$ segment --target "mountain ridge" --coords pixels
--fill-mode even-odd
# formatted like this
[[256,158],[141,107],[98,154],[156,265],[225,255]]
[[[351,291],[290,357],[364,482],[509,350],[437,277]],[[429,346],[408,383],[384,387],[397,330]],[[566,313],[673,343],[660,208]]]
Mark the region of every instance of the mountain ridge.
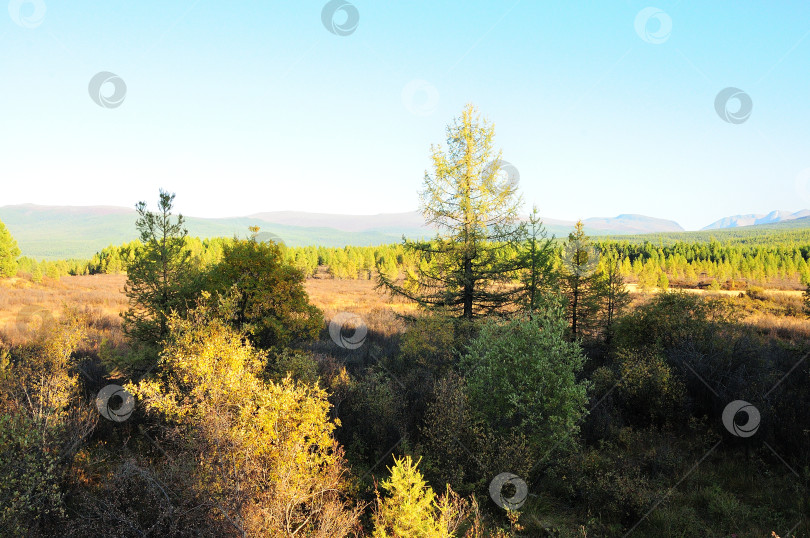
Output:
[[[410,238],[425,238],[435,234],[435,228],[426,225],[419,211],[354,215],[291,211],[258,212],[244,217],[212,218],[185,216],[189,235],[205,238],[227,236],[247,237],[249,226],[259,226],[263,232],[274,234],[290,246],[319,245],[330,247],[375,245],[400,241],[403,235]],[[138,238],[135,226],[137,215],[134,209],[117,206],[51,206],[32,204],[0,205],[0,217],[17,241],[24,255],[41,259],[88,258],[106,246],[120,244]],[[612,217],[592,217],[583,219],[587,232],[593,236],[685,232],[677,222],[638,214],[625,213]],[[810,209],[796,212],[776,211],[766,214],[749,216],[756,222],[771,224],[810,216]],[[574,221],[543,217],[543,223],[550,236],[566,237],[575,225]],[[738,215],[717,220],[703,230],[714,230],[744,226],[747,221]]]
[[718,220],[700,229],[703,230],[711,230],[741,227],[775,223],[798,219],[810,216],[810,208],[793,212],[782,210],[775,210],[765,214],[760,213],[750,214],[743,214],[728,216]]

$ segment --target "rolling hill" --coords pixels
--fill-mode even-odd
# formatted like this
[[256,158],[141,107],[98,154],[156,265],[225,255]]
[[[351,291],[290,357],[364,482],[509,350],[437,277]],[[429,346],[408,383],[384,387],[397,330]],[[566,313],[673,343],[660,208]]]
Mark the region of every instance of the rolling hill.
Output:
[[[402,237],[417,238],[432,236],[436,230],[425,225],[419,212],[366,215],[348,215],[283,211],[262,213],[232,218],[210,218],[186,217],[189,235],[203,237],[247,237],[249,226],[259,226],[263,232],[274,234],[290,246],[319,245],[334,247],[349,245],[364,246],[400,242]],[[17,241],[25,257],[49,260],[74,258],[87,259],[104,247],[137,239],[135,224],[137,216],[133,209],[111,206],[63,207],[26,204],[0,207],[0,217]],[[746,220],[730,217],[722,220],[723,226],[700,232],[687,232],[674,221],[633,214],[624,214],[609,218],[600,217],[584,219],[587,232],[594,236],[607,236],[636,241],[708,240],[713,237],[727,236],[724,232],[736,230],[751,237],[774,230],[810,228],[810,216],[800,217],[801,212],[790,214],[781,211],[776,222],[745,227],[741,225]],[[575,222],[556,219],[543,219],[549,234],[562,239],[572,230]]]

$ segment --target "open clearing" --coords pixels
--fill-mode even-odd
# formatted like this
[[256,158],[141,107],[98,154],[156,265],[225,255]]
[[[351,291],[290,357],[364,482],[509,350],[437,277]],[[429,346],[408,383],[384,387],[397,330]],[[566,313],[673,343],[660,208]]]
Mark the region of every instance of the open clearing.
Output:
[[[38,284],[25,279],[15,278],[0,280],[0,337],[11,343],[22,341],[46,319],[50,316],[58,317],[65,307],[74,307],[111,326],[120,326],[120,313],[127,309],[127,301],[123,291],[126,280],[126,275],[93,275],[89,276],[70,276],[55,280],[46,278]],[[375,282],[371,280],[337,280],[329,278],[311,278],[306,281],[306,288],[313,304],[322,310],[327,320],[331,319],[336,312],[347,311],[363,315],[377,311],[392,311],[398,313],[409,313],[415,311],[415,305],[389,296],[375,289]],[[765,330],[798,329],[803,333],[810,335],[810,320],[799,316],[791,317],[772,315],[762,309],[748,309],[744,321]],[[767,294],[775,299],[796,302],[800,301],[802,292],[791,290],[768,290]],[[724,290],[686,289],[688,293],[711,294],[736,297],[745,292]],[[630,283],[626,287],[640,301],[646,294],[659,293],[657,289],[640,292],[636,284]]]

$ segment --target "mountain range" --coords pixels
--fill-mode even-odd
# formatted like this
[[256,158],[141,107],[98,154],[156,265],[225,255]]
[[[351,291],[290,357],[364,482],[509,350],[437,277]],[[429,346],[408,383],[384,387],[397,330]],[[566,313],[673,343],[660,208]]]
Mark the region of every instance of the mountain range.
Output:
[[766,214],[749,214],[729,216],[714,222],[705,227],[701,230],[710,230],[717,229],[732,228],[765,224],[771,224],[808,217],[810,216],[810,210],[806,209],[792,213],[788,211],[776,210]]
[[[189,235],[206,238],[224,236],[247,237],[249,226],[259,226],[262,231],[275,235],[290,246],[321,245],[330,247],[375,245],[401,241],[403,235],[410,238],[422,238],[434,235],[436,229],[426,225],[419,211],[370,215],[351,215],[282,211],[229,218],[211,218],[185,217]],[[39,259],[90,258],[94,253],[107,246],[120,244],[138,238],[135,226],[137,215],[134,210],[115,206],[45,206],[24,204],[0,207],[0,218],[17,241],[24,255]],[[582,220],[589,235],[620,235],[654,233],[683,232],[683,228],[675,221],[634,214],[624,214],[609,218],[594,217]],[[704,228],[708,230],[792,221],[810,216],[810,209],[797,212],[776,211],[763,215],[737,215],[721,219]],[[550,236],[565,237],[573,229],[574,221],[544,218],[543,222]]]

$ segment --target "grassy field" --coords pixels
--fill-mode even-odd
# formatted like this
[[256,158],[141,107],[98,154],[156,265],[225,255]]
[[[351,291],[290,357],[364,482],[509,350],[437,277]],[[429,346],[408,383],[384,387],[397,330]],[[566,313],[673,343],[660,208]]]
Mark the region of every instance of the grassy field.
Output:
[[[126,280],[126,275],[65,276],[58,280],[46,278],[38,284],[22,278],[0,279],[0,338],[10,344],[20,343],[28,339],[41,323],[51,317],[58,317],[66,307],[75,308],[88,315],[93,324],[104,332],[113,344],[124,342],[120,330],[120,314],[127,309],[127,301],[123,291]],[[311,278],[306,281],[306,288],[312,303],[322,310],[327,323],[336,313],[346,311],[364,316],[373,331],[372,323],[386,326],[385,333],[391,332],[391,319],[396,314],[408,314],[416,311],[415,305],[389,296],[375,289],[374,280],[340,280],[328,278]],[[717,291],[686,289],[688,293],[713,294],[738,299],[737,303],[745,313],[745,320],[759,331],[782,336],[789,334],[793,337],[810,336],[810,320],[801,315],[802,291],[768,290],[763,297],[753,298],[740,291]],[[641,291],[636,284],[631,283],[626,285],[637,305],[660,291],[656,289]]]

